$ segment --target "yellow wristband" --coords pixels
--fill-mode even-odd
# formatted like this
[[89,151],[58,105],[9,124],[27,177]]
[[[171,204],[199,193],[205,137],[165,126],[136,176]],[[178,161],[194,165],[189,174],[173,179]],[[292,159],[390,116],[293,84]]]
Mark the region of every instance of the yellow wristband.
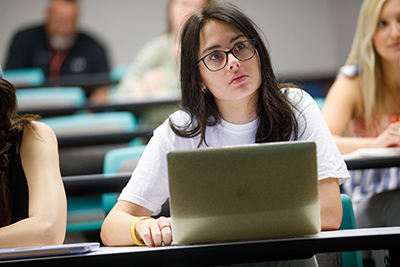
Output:
[[138,217],[138,218],[134,220],[131,224],[130,229],[131,238],[133,242],[137,245],[141,246],[145,246],[145,244],[137,239],[136,234],[135,228],[138,222],[142,220],[151,219],[155,219],[151,217]]

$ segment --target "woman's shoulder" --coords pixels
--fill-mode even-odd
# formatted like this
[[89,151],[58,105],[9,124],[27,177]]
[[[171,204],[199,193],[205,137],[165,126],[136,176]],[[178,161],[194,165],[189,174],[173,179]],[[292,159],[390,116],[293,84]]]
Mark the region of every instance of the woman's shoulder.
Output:
[[[171,46],[171,37],[169,34],[165,33],[162,34],[151,39],[146,42],[143,46],[143,50],[156,49],[158,49],[165,50],[166,48]],[[158,53],[156,52],[152,51],[155,53]]]
[[282,88],[281,91],[289,100],[295,103],[302,102],[307,102],[312,100],[312,98],[307,92],[300,88],[288,87],[286,88]]
[[351,116],[358,116],[362,114],[363,106],[363,96],[361,86],[361,77],[357,75],[353,77],[351,76],[344,75],[338,77],[334,82],[328,91],[327,95],[325,99],[323,111],[324,114],[336,114],[339,110],[348,114],[351,114]]
[[331,93],[337,95],[341,97],[359,99],[357,100],[362,100],[361,81],[361,79],[359,75],[353,76],[349,76],[346,75],[342,76],[338,76],[338,77],[334,82],[330,88],[328,92],[328,97]]
[[343,91],[343,93],[354,94],[361,92],[361,85],[358,65],[346,65],[342,67],[341,67],[338,74],[336,79],[330,89],[330,90],[334,90]]
[[23,137],[23,140],[46,140],[50,141],[51,140],[56,141],[56,136],[53,130],[49,126],[44,123],[37,121],[31,121],[30,123],[25,126]]
[[134,59],[134,65],[145,66],[151,65],[160,60],[160,57],[163,57],[166,53],[170,53],[171,49],[171,44],[169,36],[166,34],[162,34],[146,42],[138,51]]
[[296,95],[302,95],[305,91],[304,92],[301,88],[293,87],[283,87],[285,88],[281,88],[281,92],[287,95],[295,96]]
[[31,130],[36,130],[36,132],[41,133],[39,132],[48,133],[53,133],[54,135],[54,132],[51,127],[44,123],[39,121],[32,121],[26,126],[26,130],[27,128],[29,132]]
[[161,134],[161,133],[170,132],[172,133],[171,125],[172,125],[176,128],[185,128],[190,125],[192,124],[190,116],[188,113],[182,110],[178,110],[168,116],[168,118],[158,127],[157,128],[154,133]]
[[344,76],[353,78],[358,76],[359,72],[359,68],[358,65],[344,65],[346,66],[342,66],[339,70],[338,77],[342,77]]
[[156,143],[158,142],[164,149],[169,150],[179,150],[191,148],[195,148],[199,142],[199,135],[191,138],[182,136],[177,132],[183,133],[194,129],[194,122],[195,120],[191,118],[190,114],[182,110],[178,110],[170,115],[167,120],[154,131],[152,139],[154,139]]
[[186,112],[182,110],[178,110],[171,114],[168,119],[169,120],[174,124],[180,126],[185,126],[190,124],[191,123],[191,119],[189,114]]
[[23,133],[21,145],[21,159],[30,159],[25,163],[24,168],[30,168],[31,166],[29,162],[32,162],[42,157],[51,158],[58,154],[58,148],[57,139],[55,134],[53,130],[47,125],[41,122],[36,121],[32,121],[25,126]]

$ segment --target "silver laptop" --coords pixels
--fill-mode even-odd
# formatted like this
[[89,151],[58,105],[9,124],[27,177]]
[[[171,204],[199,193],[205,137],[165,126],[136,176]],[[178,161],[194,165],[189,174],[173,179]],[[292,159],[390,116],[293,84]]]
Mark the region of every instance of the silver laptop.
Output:
[[178,244],[193,244],[251,240],[290,237],[310,235],[319,233],[321,229],[318,188],[316,146],[314,142],[299,142],[283,142],[219,148],[211,148],[171,152],[167,155],[170,193],[170,209],[172,220],[173,243]]

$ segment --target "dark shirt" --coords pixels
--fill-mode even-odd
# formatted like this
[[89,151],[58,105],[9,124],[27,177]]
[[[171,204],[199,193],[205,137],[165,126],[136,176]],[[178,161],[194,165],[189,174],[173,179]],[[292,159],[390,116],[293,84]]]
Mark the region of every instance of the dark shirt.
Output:
[[[44,25],[23,30],[17,33],[12,40],[8,53],[5,69],[32,68],[38,67],[42,69],[46,77],[49,77],[50,69],[51,55]],[[61,66],[60,75],[86,74],[101,73],[109,72],[109,66],[105,50],[101,44],[86,34],[82,33],[78,33],[75,43],[66,56]]]
[[16,154],[11,160],[9,170],[9,176],[11,193],[12,201],[12,218],[11,223],[14,223],[29,217],[28,210],[28,189],[26,177],[22,165],[20,155],[20,150],[22,139],[23,131],[15,137],[18,142],[18,149]]

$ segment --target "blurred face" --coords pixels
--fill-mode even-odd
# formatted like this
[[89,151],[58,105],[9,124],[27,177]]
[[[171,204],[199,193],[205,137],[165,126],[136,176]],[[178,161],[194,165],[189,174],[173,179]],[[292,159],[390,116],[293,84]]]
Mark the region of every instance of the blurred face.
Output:
[[[226,103],[238,101],[249,101],[254,100],[258,89],[261,84],[261,72],[259,58],[257,51],[254,56],[248,60],[244,61],[239,61],[231,52],[227,56],[227,63],[225,67],[220,70],[213,72],[208,69],[202,61],[198,65],[201,77],[203,82],[213,95],[218,106]],[[233,26],[227,23],[216,20],[213,20],[206,23],[200,31],[200,43],[198,55],[198,60],[211,53],[217,51],[228,51],[234,47],[240,50],[244,47],[240,43],[249,39],[243,33]]]
[[73,44],[75,36],[77,32],[78,3],[59,1],[53,1],[50,5],[48,10],[46,22],[46,28],[52,47],[56,49],[62,49],[69,48]]
[[377,27],[375,32],[373,36],[373,40],[374,46],[376,50],[383,60],[390,61],[395,61],[400,65],[400,0],[388,0],[383,6],[379,18]]
[[192,14],[199,11],[205,6],[206,2],[206,0],[172,0],[170,8],[169,15],[171,25],[171,29],[173,33],[174,33],[178,32],[183,25],[190,16]]

